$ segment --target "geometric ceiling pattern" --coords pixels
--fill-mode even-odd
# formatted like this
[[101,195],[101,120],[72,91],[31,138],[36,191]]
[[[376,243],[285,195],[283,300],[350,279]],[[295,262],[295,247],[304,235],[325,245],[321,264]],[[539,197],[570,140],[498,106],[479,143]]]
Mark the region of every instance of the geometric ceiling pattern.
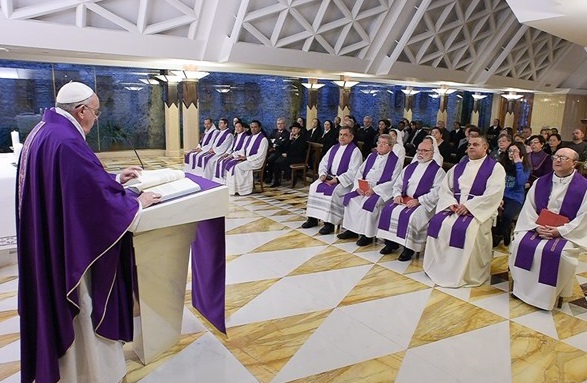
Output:
[[[575,78],[573,87],[587,90],[587,77],[581,71],[587,71],[587,54],[581,46],[519,22],[508,3],[502,0],[225,0],[219,1],[185,0],[0,0],[0,45],[32,50],[54,50],[66,60],[75,61],[75,53],[83,49],[103,59],[119,60],[127,63],[174,59],[221,65],[231,64],[233,68],[281,68],[301,77],[337,77],[344,74],[368,76],[384,81],[447,81],[488,87],[510,87],[551,91]],[[80,46],[79,39],[89,42]],[[8,56],[0,51],[0,59]]]

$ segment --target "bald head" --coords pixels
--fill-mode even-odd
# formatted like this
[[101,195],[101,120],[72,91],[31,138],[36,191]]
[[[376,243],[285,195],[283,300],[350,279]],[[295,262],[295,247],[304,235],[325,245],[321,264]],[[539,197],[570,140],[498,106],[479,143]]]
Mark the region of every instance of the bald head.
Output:
[[576,165],[579,159],[578,153],[572,149],[568,148],[560,148],[553,156],[553,169],[555,174],[559,177],[565,177],[569,175],[573,172]]

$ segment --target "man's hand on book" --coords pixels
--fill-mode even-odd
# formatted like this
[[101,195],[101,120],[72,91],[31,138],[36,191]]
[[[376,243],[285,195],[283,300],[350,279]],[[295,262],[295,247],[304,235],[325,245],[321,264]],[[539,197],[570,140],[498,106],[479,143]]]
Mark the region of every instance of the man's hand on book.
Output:
[[143,208],[145,208],[160,202],[161,195],[151,192],[143,192],[137,199]]
[[137,166],[132,166],[127,168],[126,168],[121,172],[120,176],[120,180],[121,184],[125,184],[127,182],[132,179],[138,178],[140,174],[141,168]]

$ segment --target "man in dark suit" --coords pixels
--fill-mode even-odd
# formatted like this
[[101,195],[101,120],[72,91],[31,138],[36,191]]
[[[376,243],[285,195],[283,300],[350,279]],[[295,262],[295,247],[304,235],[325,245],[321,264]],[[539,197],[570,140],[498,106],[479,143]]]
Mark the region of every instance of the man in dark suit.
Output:
[[295,163],[301,163],[305,161],[307,146],[307,142],[301,134],[301,127],[296,121],[290,128],[291,132],[288,141],[287,150],[284,152],[275,160],[273,170],[273,182],[270,187],[276,187],[281,186],[281,173],[289,171],[289,165]]
[[318,118],[314,118],[310,123],[310,129],[308,129],[306,141],[315,142],[319,142],[319,140],[323,133],[321,124],[319,119]]
[[424,129],[422,121],[418,120],[415,124],[413,135],[410,137],[408,142],[405,146],[406,151],[406,155],[410,156],[414,156],[416,153],[416,149],[418,146],[429,133]]
[[373,127],[372,120],[371,116],[365,116],[363,121],[363,125],[357,130],[356,137],[357,142],[363,142],[361,149],[362,154],[364,159],[370,154],[375,142],[375,137],[378,131]]
[[276,123],[277,127],[273,130],[269,136],[269,146],[267,162],[265,172],[265,183],[271,183],[272,179],[271,178],[273,174],[273,167],[275,162],[287,149],[287,145],[289,145],[289,132],[286,128],[285,118],[278,118]]

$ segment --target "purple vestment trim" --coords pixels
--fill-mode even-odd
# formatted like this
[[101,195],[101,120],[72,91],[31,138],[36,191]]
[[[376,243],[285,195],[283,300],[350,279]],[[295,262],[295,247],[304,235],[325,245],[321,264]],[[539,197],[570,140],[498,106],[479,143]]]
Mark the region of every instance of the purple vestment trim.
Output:
[[355,191],[354,191],[347,193],[343,198],[343,206],[348,206],[349,203],[351,199],[357,196],[359,196],[359,193]]
[[363,209],[369,211],[369,212],[373,212],[377,203],[380,198],[381,197],[377,194],[375,193],[369,197],[368,198],[363,204]]
[[430,221],[429,224],[427,235],[429,236],[437,239],[442,225],[442,222],[449,216],[453,214],[451,211],[445,210],[434,215]]
[[[493,171],[493,167],[498,163],[489,156],[486,157],[479,169],[475,178],[467,199],[483,195],[486,189],[487,182]],[[465,159],[456,165],[453,177],[453,192],[456,200],[460,202],[460,196],[461,192],[458,180],[464,172],[466,165],[469,161],[469,157],[465,157]]]
[[[353,143],[349,143],[346,147],[339,164],[336,173],[332,172],[332,166],[335,156],[337,152],[340,148],[340,144],[337,144],[330,149],[329,157],[328,162],[328,174],[331,175],[338,176],[346,172],[350,164],[350,160],[352,156],[353,151],[356,147]],[[316,193],[322,193],[325,195],[331,196],[336,188],[337,184],[329,185],[323,182],[317,186]]]
[[463,249],[465,242],[465,235],[469,225],[473,219],[472,215],[467,214],[463,216],[459,216],[456,220],[452,228],[449,246],[458,248]]
[[316,192],[318,193],[322,193],[325,195],[332,196],[334,190],[338,184],[329,185],[324,182],[321,182],[317,187]]
[[524,236],[520,242],[516,256],[514,265],[521,268],[526,270],[530,270],[532,265],[534,253],[540,241],[540,239],[535,231],[528,231]]
[[369,172],[373,166],[377,157],[377,153],[372,153],[367,157],[365,167],[363,171],[363,179],[367,179],[366,178]]
[[[428,193],[432,189],[437,172],[440,167],[436,162],[432,160],[429,163],[422,177],[418,182],[418,185],[414,194],[412,197],[414,198],[418,198],[423,195]],[[414,171],[418,164],[419,163],[415,162],[407,166],[404,175],[404,181],[402,187],[402,196],[407,196],[408,181],[410,180]]]
[[[575,172],[569,185],[561,206],[559,213],[571,220],[575,219],[577,212],[581,205],[587,190],[587,181],[579,172]],[[540,192],[534,194],[536,206],[536,213],[540,214],[541,210],[547,208],[549,199],[552,189],[553,171],[537,180],[536,190]]]
[[221,145],[231,133],[229,129],[225,129],[225,130],[220,132],[217,136],[217,140],[218,139],[216,143],[217,146]]
[[[390,152],[388,157],[383,171],[377,184],[378,185],[382,183],[390,181],[393,174],[393,171],[397,162],[398,158],[393,152]],[[368,157],[366,161],[365,167],[363,173],[363,179],[366,179],[367,176],[374,164],[378,154],[376,153],[371,153]],[[379,197],[377,194],[373,194],[363,205],[363,209],[373,212],[374,209]],[[348,206],[350,199],[360,195],[355,191],[352,192],[348,193],[343,197],[343,205]],[[375,198],[371,197],[378,196]]]
[[414,206],[416,207],[409,208],[405,207],[400,213],[398,219],[398,224],[397,233],[396,231],[397,236],[403,239],[405,239],[407,232],[408,227],[409,219],[411,216],[420,206]]
[[[257,154],[260,147],[261,141],[265,138],[263,134],[260,133],[256,136],[250,136],[245,145],[244,151],[247,157],[253,155]],[[234,175],[235,167],[240,161],[236,160],[236,162],[232,162],[227,165],[226,169],[227,171],[232,169],[232,175]],[[252,140],[253,142],[253,137],[255,137],[255,140],[249,150],[249,147]]]
[[211,129],[211,130],[205,133],[203,139],[203,144],[200,146],[204,146],[209,144],[211,139],[214,137],[214,132],[216,132],[216,129]]
[[555,287],[557,283],[560,260],[562,253],[562,251],[567,242],[564,238],[549,239],[543,249],[538,282]]
[[386,203],[382,210],[379,221],[378,228],[384,230],[388,231],[390,227],[391,216],[393,211],[398,205],[394,203],[392,198],[388,203]]

